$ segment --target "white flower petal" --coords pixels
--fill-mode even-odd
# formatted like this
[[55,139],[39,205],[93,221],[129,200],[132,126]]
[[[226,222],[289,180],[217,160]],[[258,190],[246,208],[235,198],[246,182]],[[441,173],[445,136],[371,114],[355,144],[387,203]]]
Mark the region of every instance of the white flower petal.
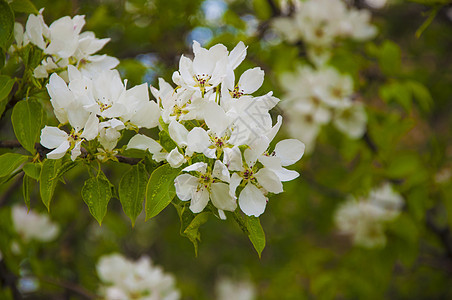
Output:
[[229,192],[229,188],[228,184],[222,183],[212,183],[211,186],[211,200],[215,207],[222,210],[233,211],[237,208],[237,204],[235,198],[230,195]]
[[247,53],[246,48],[247,50],[247,48],[241,40],[231,52],[230,52],[228,57],[229,61],[229,67],[233,70],[237,68],[245,58]]
[[302,157],[304,153],[305,147],[304,143],[296,139],[286,139],[277,143],[275,147],[275,155],[281,159],[281,166],[287,166],[291,165],[295,163]]
[[91,113],[84,127],[83,133],[82,133],[81,137],[84,137],[87,141],[92,140],[97,137],[99,130],[99,120],[95,113]]
[[188,174],[184,174],[177,176],[175,180],[174,181],[176,192],[177,197],[182,201],[186,201],[191,199],[193,193],[197,188],[199,182],[198,178]]
[[283,182],[290,181],[297,178],[300,174],[298,172],[291,170],[286,169],[286,168],[281,167],[276,169],[270,169],[278,176],[279,180]]
[[229,171],[225,165],[219,160],[216,160],[214,166],[212,173],[213,176],[221,180],[229,183],[230,181],[230,175]]
[[74,161],[77,157],[81,155],[81,144],[83,141],[84,140],[80,140],[78,141],[77,141],[74,147],[71,151],[71,160]]
[[239,196],[239,204],[240,208],[246,215],[250,216],[254,216],[259,217],[265,210],[267,199],[257,187],[250,183],[248,183],[242,191]]
[[277,123],[268,131],[266,135],[270,142],[271,141],[272,141],[276,135],[280,128],[282,124],[282,116],[280,115],[278,115],[277,119]]
[[159,152],[163,149],[161,145],[157,142],[151,138],[141,134],[138,134],[131,138],[127,146],[127,149],[134,149],[145,150],[143,151],[149,150],[150,153],[155,154]]
[[218,137],[222,137],[225,133],[226,129],[232,125],[232,120],[228,117],[223,109],[219,105],[212,101],[205,103],[204,118],[206,123],[211,131]]
[[208,148],[212,145],[212,143],[208,134],[205,130],[199,127],[195,127],[188,133],[187,137],[188,149],[193,152],[202,153]]
[[203,210],[206,206],[209,200],[209,193],[206,188],[202,188],[198,190],[196,190],[193,192],[191,201],[190,206],[190,210],[194,213],[198,213],[203,211]]
[[207,163],[201,162],[197,162],[183,169],[182,171],[188,172],[193,171],[204,173],[207,171]]
[[189,132],[188,131],[185,127],[185,126],[175,120],[173,120],[169,125],[168,129],[170,137],[175,141],[178,146],[187,146],[187,136]]
[[264,79],[264,71],[262,70],[258,67],[251,69],[249,69],[242,74],[239,80],[238,85],[239,90],[243,91],[244,94],[250,94],[256,91],[262,86]]
[[251,148],[246,149],[244,153],[245,160],[248,166],[250,167],[254,166],[255,163],[259,156],[261,156],[267,149],[269,145],[270,141],[266,136],[261,136],[261,137],[253,141],[253,142],[249,147]]
[[180,75],[185,83],[191,86],[195,86],[195,82],[193,78],[193,62],[188,58],[183,55],[182,55],[180,59],[179,66]]
[[218,210],[219,216],[221,220],[226,220],[226,216],[223,210],[219,209]]
[[171,167],[175,168],[179,168],[182,164],[186,162],[186,161],[185,157],[181,154],[179,152],[177,148],[177,147],[170,152],[166,158]]
[[56,127],[45,126],[41,131],[40,144],[49,149],[53,149],[58,147],[64,142],[68,141],[68,134],[64,131]]
[[283,187],[281,182],[277,175],[271,170],[267,168],[261,168],[254,176],[262,187],[268,191],[276,194],[279,193],[283,192]]
[[223,163],[226,165],[229,170],[234,171],[243,171],[242,156],[239,148],[235,146],[236,147],[230,148],[224,148],[223,151],[224,155],[223,159]]
[[229,189],[230,189],[229,192],[231,196],[235,197],[237,187],[239,186],[242,180],[242,177],[237,173],[233,173],[230,180]]
[[70,143],[69,141],[65,141],[59,145],[56,149],[48,153],[47,156],[48,159],[58,159],[62,158],[70,147]]
[[153,101],[146,101],[140,105],[135,113],[130,120],[130,122],[140,127],[151,128],[158,126],[160,115],[160,111],[157,103]]

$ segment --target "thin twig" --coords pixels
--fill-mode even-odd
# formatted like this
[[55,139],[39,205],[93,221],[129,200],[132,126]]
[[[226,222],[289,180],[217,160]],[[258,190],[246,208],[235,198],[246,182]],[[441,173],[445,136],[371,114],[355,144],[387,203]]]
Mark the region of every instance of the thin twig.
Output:
[[8,269],[4,261],[2,259],[0,262],[0,286],[5,286],[10,288],[12,293],[13,299],[16,300],[20,300],[23,298],[22,297],[17,287],[17,276]]
[[55,279],[47,277],[41,277],[40,280],[48,283],[53,285],[61,287],[68,291],[75,293],[87,299],[99,299],[100,297],[88,290],[80,286],[70,282]]
[[[139,158],[131,158],[121,155],[116,155],[116,159],[117,158],[119,162],[128,164],[133,165],[139,164],[138,163],[142,160]],[[0,141],[0,148],[21,148],[22,146],[19,141],[11,140],[6,140],[4,141]],[[39,154],[42,160],[43,158],[44,160],[45,156],[52,150],[46,148],[39,143],[35,143],[35,148]],[[82,149],[82,153],[86,155],[87,153],[85,149]]]
[[375,143],[370,136],[368,132],[369,131],[366,131],[363,136],[362,138],[365,143],[368,147],[374,154],[378,153],[378,148]]
[[24,176],[24,172],[20,172],[19,176],[15,179],[14,183],[5,191],[0,199],[0,207],[1,207],[7,204],[9,200],[13,199],[12,194],[18,190],[16,189],[19,189],[22,182],[23,176]]
[[272,13],[272,17],[276,17],[280,15],[281,13],[279,9],[276,5],[274,1],[272,0],[267,0],[267,2],[269,5],[271,9]]
[[426,227],[432,232],[436,235],[437,235],[444,247],[446,251],[446,256],[450,259],[448,260],[452,260],[452,241],[450,228],[446,226],[442,228],[437,225],[433,220],[432,210],[431,212],[431,210],[427,212],[426,217]]
[[22,99],[15,97],[18,90],[19,86],[17,82],[15,82],[12,89],[9,94],[10,95],[12,95],[11,98],[6,105],[5,108],[0,117],[0,119],[2,119],[8,110],[12,108],[17,103]]
[[311,176],[308,173],[304,172],[303,175],[303,179],[312,187],[322,194],[328,197],[335,198],[345,198],[346,196],[341,192],[335,189],[333,189],[322,184],[318,182]]
[[4,141],[0,141],[0,148],[17,148],[22,147],[19,141],[11,140],[6,140]]
[[139,163],[142,159],[138,158],[133,158],[127,157],[120,155],[116,155],[115,157],[117,158],[119,162],[128,164],[133,165],[135,165]]

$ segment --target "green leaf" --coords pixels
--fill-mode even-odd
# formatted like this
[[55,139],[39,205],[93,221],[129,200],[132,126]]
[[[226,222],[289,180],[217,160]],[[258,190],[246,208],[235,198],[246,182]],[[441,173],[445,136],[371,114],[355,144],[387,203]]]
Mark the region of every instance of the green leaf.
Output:
[[25,203],[28,209],[29,211],[30,209],[30,193],[32,181],[32,178],[26,175],[24,175],[23,180],[23,194]]
[[253,8],[257,17],[262,20],[266,20],[270,18],[272,13],[268,3],[266,0],[254,0],[253,3]]
[[82,197],[84,201],[87,205],[92,216],[98,221],[99,225],[101,225],[102,221],[106,214],[109,201],[112,196],[111,187],[110,182],[105,179],[101,177],[92,177],[85,181],[85,183],[82,189]]
[[141,213],[143,201],[145,197],[148,177],[144,164],[139,163],[131,168],[128,172],[125,173],[121,180],[119,184],[119,198],[125,213],[131,220],[133,227],[137,216]]
[[146,220],[150,219],[158,214],[171,202],[175,195],[174,180],[180,172],[180,169],[176,169],[172,168],[169,164],[165,164],[155,169],[150,178],[147,185],[146,190],[146,202],[145,206],[146,216]]
[[242,231],[247,235],[249,235],[249,231],[248,230],[247,225],[241,214],[241,213],[236,210],[233,214],[233,217],[236,222],[239,226]]
[[405,82],[405,86],[409,89],[411,90],[412,95],[417,102],[420,108],[425,112],[429,112],[434,104],[434,101],[432,96],[430,92],[426,86],[419,82],[411,80]]
[[10,5],[12,9],[16,12],[18,12],[30,14],[37,14],[39,13],[35,6],[34,5],[30,0],[14,0]]
[[29,162],[24,165],[23,169],[26,175],[36,180],[39,180],[41,172],[41,167],[42,167],[41,163],[35,163]]
[[0,70],[4,67],[6,58],[5,55],[6,54],[2,51],[0,51]]
[[[8,96],[10,93],[14,85],[15,81],[15,80],[8,76],[2,75],[0,75],[0,116],[2,115],[4,111],[8,101]],[[0,57],[2,52],[3,51],[0,51]],[[2,59],[1,56],[0,59]],[[4,61],[4,56],[3,59]]]
[[412,101],[411,92],[409,88],[402,82],[394,81],[381,86],[379,90],[379,95],[384,101],[388,103],[393,101],[399,104],[407,111],[411,111]]
[[259,258],[261,258],[261,254],[265,247],[266,240],[265,239],[265,234],[258,217],[250,216],[245,217],[246,222],[246,226],[248,230],[249,234],[248,236],[259,256]]
[[[435,18],[439,11],[442,7],[440,6],[436,6],[430,10],[429,15],[428,17],[418,29],[415,34],[417,38],[421,38],[420,37],[422,34],[430,25]],[[430,2],[432,2],[431,0]]]
[[379,55],[379,63],[382,70],[386,75],[394,75],[400,71],[401,57],[401,52],[399,46],[392,41],[386,40],[381,47]]
[[29,157],[27,156],[16,153],[7,153],[0,156],[0,177],[3,177],[8,175],[14,171],[17,167],[23,163],[28,160]]
[[183,232],[186,237],[190,239],[190,240],[193,244],[195,249],[195,254],[197,257],[198,249],[198,241],[201,241],[201,236],[199,232],[199,227],[205,223],[207,222],[209,214],[208,212],[204,212],[197,214]]
[[4,0],[0,0],[0,47],[4,49],[5,50],[6,49],[11,38],[13,33],[14,23],[14,14],[9,5]]
[[53,180],[57,180],[63,175],[77,165],[77,163],[71,160],[72,161],[67,161],[60,167],[58,169],[55,175],[52,179]]
[[160,144],[167,152],[171,152],[173,149],[177,147],[177,145],[171,138],[169,134],[165,131],[160,131],[159,134],[159,140]]
[[35,144],[38,140],[40,135],[41,129],[44,119],[44,111],[41,104],[38,101],[30,99],[30,100],[21,101],[17,103],[14,107],[11,118],[12,123],[15,134],[18,140],[24,148],[33,154],[35,153]]
[[48,159],[43,162],[41,170],[40,181],[40,192],[41,198],[44,204],[49,211],[50,209],[50,203],[52,199],[58,180],[54,180],[56,174],[61,165],[61,159],[58,160]]
[[[181,225],[180,232],[181,236],[185,236],[184,232],[187,227],[188,227],[195,216],[194,213],[189,210],[187,203],[180,201],[174,201],[173,204],[175,207],[178,213],[180,220]],[[175,204],[174,202],[179,202],[179,204]]]
[[8,96],[12,89],[15,82],[16,81],[12,78],[8,76],[4,75],[0,75],[0,101],[1,101],[8,97]]

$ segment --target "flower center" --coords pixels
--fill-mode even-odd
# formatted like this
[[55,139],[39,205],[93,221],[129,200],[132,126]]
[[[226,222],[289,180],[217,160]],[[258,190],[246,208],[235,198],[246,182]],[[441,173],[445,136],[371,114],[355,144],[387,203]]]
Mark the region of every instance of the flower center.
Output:
[[79,140],[80,140],[80,136],[81,134],[77,132],[73,129],[72,129],[70,134],[69,135],[70,140],[71,142],[75,142]]
[[207,74],[200,74],[202,75],[198,75],[194,76],[194,78],[197,83],[195,86],[196,87],[200,87],[202,95],[204,95],[205,91],[205,88],[211,86],[211,84],[209,84],[209,79],[210,81],[211,76]]
[[209,189],[211,184],[211,183],[215,183],[216,181],[211,175],[210,173],[204,173],[206,174],[201,174],[199,177],[199,181],[198,190],[202,188],[204,188]]
[[230,93],[232,97],[237,99],[244,95],[244,94],[243,90],[239,90],[239,88],[237,85],[231,93],[230,91]]
[[254,172],[250,169],[246,169],[242,174],[242,176],[244,179],[245,180],[250,180],[254,179]]
[[173,113],[172,111],[171,116],[176,116],[177,121],[181,115],[186,114],[189,112],[186,108],[186,104],[180,106],[176,104],[173,107]]
[[97,99],[96,101],[99,106],[101,112],[102,112],[111,107],[112,107],[111,101],[103,96],[102,99]]

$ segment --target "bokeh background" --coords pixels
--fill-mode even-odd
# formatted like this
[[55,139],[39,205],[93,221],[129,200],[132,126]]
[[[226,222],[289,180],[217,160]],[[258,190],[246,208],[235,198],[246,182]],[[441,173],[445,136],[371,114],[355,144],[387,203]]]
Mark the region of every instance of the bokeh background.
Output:
[[[57,239],[48,243],[33,242],[19,255],[10,254],[2,248],[8,266],[18,277],[22,295],[28,299],[84,299],[72,289],[80,287],[95,294],[100,283],[94,266],[102,255],[117,251],[134,260],[146,254],[155,263],[174,276],[183,299],[216,299],[216,284],[222,277],[249,284],[255,289],[255,299],[452,299],[452,133],[452,5],[450,1],[388,1],[381,7],[373,1],[348,1],[349,6],[369,10],[379,34],[365,42],[341,41],[332,45],[330,65],[353,78],[355,95],[365,106],[368,121],[365,137],[352,140],[330,124],[322,127],[312,152],[304,156],[293,168],[302,174],[298,179],[284,184],[284,193],[272,196],[260,221],[266,233],[266,247],[260,260],[249,240],[232,218],[223,221],[212,217],[200,228],[201,238],[197,257],[190,240],[180,235],[180,217],[171,205],[156,217],[146,222],[142,212],[133,229],[117,198],[110,201],[107,214],[101,227],[91,216],[80,195],[80,190],[88,176],[85,167],[76,167],[65,175],[65,184],[58,184],[50,213],[51,219],[60,224],[61,232]],[[205,48],[220,42],[231,49],[241,40],[248,46],[248,55],[238,72],[257,66],[265,70],[265,80],[259,94],[271,91],[284,102],[285,91],[280,79],[282,74],[294,72],[299,65],[311,65],[303,41],[289,42],[271,26],[276,18],[290,15],[291,1],[265,0],[167,0],[41,1],[32,1],[37,8],[45,7],[43,14],[47,24],[63,16],[81,14],[86,16],[85,30],[93,31],[100,38],[112,38],[101,52],[121,59],[118,69],[131,86],[145,82],[155,86],[159,76],[170,82],[181,54],[192,55],[192,41],[197,39]],[[385,226],[386,244],[369,249],[355,245],[350,237],[339,233],[334,221],[335,210],[351,195],[359,197],[385,182],[390,182],[405,201],[400,216]],[[15,236],[11,227],[10,205],[24,202],[20,185],[10,181],[0,187],[2,241]],[[130,166],[109,161],[102,169],[115,186]],[[45,212],[37,185],[31,196],[32,211]],[[1,121],[1,140],[13,139],[7,114]],[[25,24],[28,15],[18,13],[15,20]],[[417,32],[430,16],[432,21],[423,32]],[[277,139],[291,137],[283,127]],[[276,108],[272,113],[285,115],[284,109]],[[3,278],[4,296],[8,287]]]

